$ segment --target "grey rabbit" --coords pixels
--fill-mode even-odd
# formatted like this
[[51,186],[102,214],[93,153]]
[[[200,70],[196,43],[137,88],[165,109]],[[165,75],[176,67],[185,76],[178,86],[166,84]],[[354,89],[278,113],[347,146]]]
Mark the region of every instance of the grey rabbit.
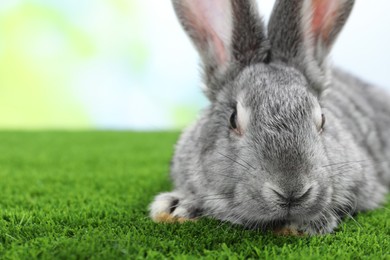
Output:
[[354,4],[354,0],[276,0],[267,31],[258,12],[255,0],[172,0],[174,9],[182,25],[200,54],[206,95],[211,103],[201,114],[198,120],[182,134],[177,144],[171,168],[171,174],[175,190],[157,195],[149,208],[151,218],[157,222],[167,222],[192,220],[205,216],[255,229],[265,230],[269,229],[309,235],[324,234],[334,231],[342,219],[357,212],[375,209],[384,202],[390,185],[390,97],[385,90],[369,85],[347,73],[331,67],[327,57],[336,39],[348,18]]

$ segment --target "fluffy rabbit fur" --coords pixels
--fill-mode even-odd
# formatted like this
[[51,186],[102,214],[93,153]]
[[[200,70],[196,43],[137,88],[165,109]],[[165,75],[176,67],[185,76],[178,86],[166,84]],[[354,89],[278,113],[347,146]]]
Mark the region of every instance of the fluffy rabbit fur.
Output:
[[206,216],[252,228],[284,228],[309,234],[322,234],[332,232],[344,216],[378,207],[384,200],[390,184],[390,96],[385,92],[337,69],[328,66],[327,57],[334,42],[345,23],[353,7],[354,0],[277,0],[266,32],[254,0],[173,0],[173,5],[180,22],[199,52],[202,60],[205,91],[211,105],[203,111],[198,121],[183,133],[177,145],[170,172],[174,183],[174,191],[159,194],[150,206],[150,217],[157,222],[184,221]]

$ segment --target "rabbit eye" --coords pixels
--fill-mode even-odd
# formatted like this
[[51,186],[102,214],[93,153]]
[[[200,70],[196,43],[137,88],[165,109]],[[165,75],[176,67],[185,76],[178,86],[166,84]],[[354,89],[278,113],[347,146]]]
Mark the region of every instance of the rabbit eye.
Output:
[[233,130],[237,130],[238,129],[237,118],[237,111],[235,108],[230,118],[229,123],[230,121],[230,126]]
[[320,129],[319,132],[320,130],[320,134],[323,130],[326,120],[325,116],[323,113],[321,116],[322,120]]
[[244,132],[247,127],[249,123],[250,111],[246,108],[244,107],[240,101],[238,101],[235,106],[233,111],[229,119],[230,127],[230,129],[234,131],[238,136],[243,136]]

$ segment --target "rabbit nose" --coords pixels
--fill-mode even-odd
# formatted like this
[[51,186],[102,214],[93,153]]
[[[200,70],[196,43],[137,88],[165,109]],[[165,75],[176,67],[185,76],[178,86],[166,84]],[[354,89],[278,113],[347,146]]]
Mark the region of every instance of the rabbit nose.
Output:
[[295,193],[291,193],[288,195],[284,195],[277,191],[273,189],[272,188],[273,191],[276,195],[278,199],[278,203],[280,206],[289,208],[295,206],[296,206],[306,201],[309,197],[312,190],[311,186],[310,188],[303,192],[304,193],[299,193],[298,195]]

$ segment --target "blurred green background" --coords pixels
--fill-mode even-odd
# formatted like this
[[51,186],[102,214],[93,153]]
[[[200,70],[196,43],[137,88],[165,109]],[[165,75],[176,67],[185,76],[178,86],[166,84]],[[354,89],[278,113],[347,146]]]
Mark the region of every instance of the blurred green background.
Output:
[[[208,103],[199,89],[198,58],[189,41],[179,26],[169,1],[149,0],[79,0],[60,1],[38,0],[1,0],[0,5],[0,129],[132,129],[145,130],[181,128],[193,120],[199,109]],[[353,14],[334,51],[334,62],[380,85],[389,86],[387,78],[390,66],[390,57],[387,48],[390,44],[389,28],[390,18],[386,14],[390,8],[390,2],[383,0],[378,0],[375,6],[369,3],[358,3]],[[260,0],[259,4],[266,19],[272,7],[273,1]]]
[[[200,94],[197,99],[191,99],[191,91],[181,90],[173,92],[168,82],[174,82],[175,73],[170,73],[169,67],[172,62],[165,57],[156,58],[159,52],[163,53],[168,51],[156,43],[162,35],[157,35],[152,20],[171,12],[171,5],[166,1],[146,2],[131,0],[72,1],[13,1],[1,0],[0,5],[0,128],[19,129],[62,128],[142,128],[140,129],[179,127],[186,124],[196,113],[197,104],[204,102]],[[185,84],[189,77],[196,85],[196,71],[192,70],[192,76],[185,73],[174,83]],[[177,23],[172,13],[171,15],[172,25]],[[191,67],[196,68],[196,59],[193,53],[194,61]],[[172,59],[175,54],[171,53]]]

